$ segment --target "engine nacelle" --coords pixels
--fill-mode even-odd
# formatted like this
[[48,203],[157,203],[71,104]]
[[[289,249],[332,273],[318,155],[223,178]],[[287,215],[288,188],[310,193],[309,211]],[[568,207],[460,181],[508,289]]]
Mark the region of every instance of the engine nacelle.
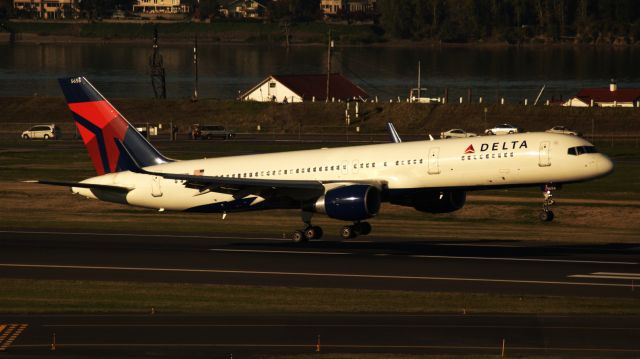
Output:
[[415,209],[419,211],[433,213],[449,213],[461,209],[464,205],[466,201],[466,192],[462,191],[425,191],[414,197],[413,196],[412,202]]
[[370,218],[375,216],[379,212],[381,201],[380,190],[375,187],[367,185],[350,185],[332,189],[327,192],[316,201],[314,208],[315,212],[325,213],[329,217],[336,219],[348,221],[356,221]]

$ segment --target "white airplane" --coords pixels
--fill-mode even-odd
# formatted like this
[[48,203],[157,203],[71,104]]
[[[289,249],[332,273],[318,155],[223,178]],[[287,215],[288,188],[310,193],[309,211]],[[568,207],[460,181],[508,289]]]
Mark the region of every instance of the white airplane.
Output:
[[227,212],[272,209],[300,209],[305,227],[293,233],[293,240],[299,242],[322,237],[322,228],[310,224],[314,213],[322,213],[331,218],[351,222],[342,228],[341,237],[346,239],[371,233],[371,226],[366,220],[378,215],[382,201],[412,207],[421,212],[444,213],[460,210],[465,203],[467,191],[528,186],[544,187],[544,204],[539,217],[546,222],[553,219],[551,191],[560,185],[589,180],[609,174],[614,169],[611,160],[598,152],[592,144],[577,136],[546,133],[533,133],[440,140],[401,142],[398,135],[395,143],[179,161],[165,157],[148,142],[83,76],[59,80],[72,114],[98,175],[79,182],[65,182],[40,180],[30,182],[71,187],[74,194],[105,201],[163,210],[223,213],[223,219]]

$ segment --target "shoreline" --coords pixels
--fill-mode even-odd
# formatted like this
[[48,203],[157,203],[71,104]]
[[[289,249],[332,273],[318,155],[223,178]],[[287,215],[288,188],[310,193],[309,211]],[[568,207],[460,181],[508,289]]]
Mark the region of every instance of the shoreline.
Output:
[[[636,44],[577,44],[564,42],[545,44],[526,43],[516,44],[511,44],[504,42],[465,43],[440,43],[429,41],[395,40],[382,42],[353,44],[336,44],[335,48],[419,48],[423,49],[432,48],[489,49],[534,49],[538,50],[545,49],[611,49],[615,50],[640,47],[640,43]],[[107,44],[149,44],[153,42],[153,37],[123,38],[61,35],[42,35],[34,33],[19,33],[14,43],[18,45],[27,44]],[[215,44],[225,46],[275,46],[286,47],[282,42],[269,42],[244,40],[240,39],[223,41],[206,37],[198,37],[198,44]],[[181,45],[179,44],[191,45],[194,38],[189,36],[179,37],[162,37],[159,44]],[[325,43],[315,42],[291,42],[290,48],[318,47],[325,47]],[[8,33],[0,33],[0,45],[11,45]]]
[[[211,23],[182,21],[156,21],[108,20],[96,22],[82,21],[37,21],[13,19],[7,22],[14,32],[14,44],[129,44],[152,43],[153,28],[157,26],[161,43],[171,44],[190,43],[196,35],[199,43],[227,45],[264,45],[285,47],[283,35],[277,24],[244,22],[215,22]],[[345,25],[321,23],[307,23],[298,25],[291,35],[290,47],[325,47],[326,30],[333,30],[337,47],[400,48],[449,48],[494,49],[520,48],[531,49],[563,48],[588,49],[596,48],[605,49],[622,49],[640,46],[640,41],[628,43],[613,41],[608,42],[578,43],[574,41],[551,41],[545,38],[530,38],[526,42],[512,43],[502,40],[492,39],[461,43],[443,42],[437,39],[412,40],[408,39],[391,39],[374,31],[373,25]],[[0,44],[11,44],[11,34],[7,32],[0,32]]]

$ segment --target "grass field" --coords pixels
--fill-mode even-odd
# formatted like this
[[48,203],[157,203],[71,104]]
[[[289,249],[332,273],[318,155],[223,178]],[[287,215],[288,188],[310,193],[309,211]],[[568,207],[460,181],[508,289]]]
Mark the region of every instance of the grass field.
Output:
[[145,283],[50,280],[0,279],[0,313],[100,313],[104,312],[149,313],[152,306],[157,313],[370,313],[456,313],[477,314],[498,313],[521,314],[625,314],[640,315],[640,301],[633,298],[597,298],[501,295],[468,293],[425,292],[353,289],[274,287],[170,283]]

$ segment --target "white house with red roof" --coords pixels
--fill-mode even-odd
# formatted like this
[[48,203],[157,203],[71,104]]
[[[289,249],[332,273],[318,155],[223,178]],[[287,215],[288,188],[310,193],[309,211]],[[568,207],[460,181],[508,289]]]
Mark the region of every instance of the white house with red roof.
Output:
[[640,88],[631,88],[619,89],[616,83],[612,80],[609,88],[587,88],[580,90],[576,96],[566,101],[562,104],[563,106],[580,107],[591,107],[595,106],[600,107],[636,107],[640,106]]
[[[313,74],[309,75],[271,75],[237,97],[240,100],[246,101],[269,102],[276,102],[287,103],[309,101],[325,101],[327,92],[327,74]],[[330,75],[329,88],[329,101],[348,101],[353,100],[362,101],[370,96],[364,90],[340,74],[335,73]]]

